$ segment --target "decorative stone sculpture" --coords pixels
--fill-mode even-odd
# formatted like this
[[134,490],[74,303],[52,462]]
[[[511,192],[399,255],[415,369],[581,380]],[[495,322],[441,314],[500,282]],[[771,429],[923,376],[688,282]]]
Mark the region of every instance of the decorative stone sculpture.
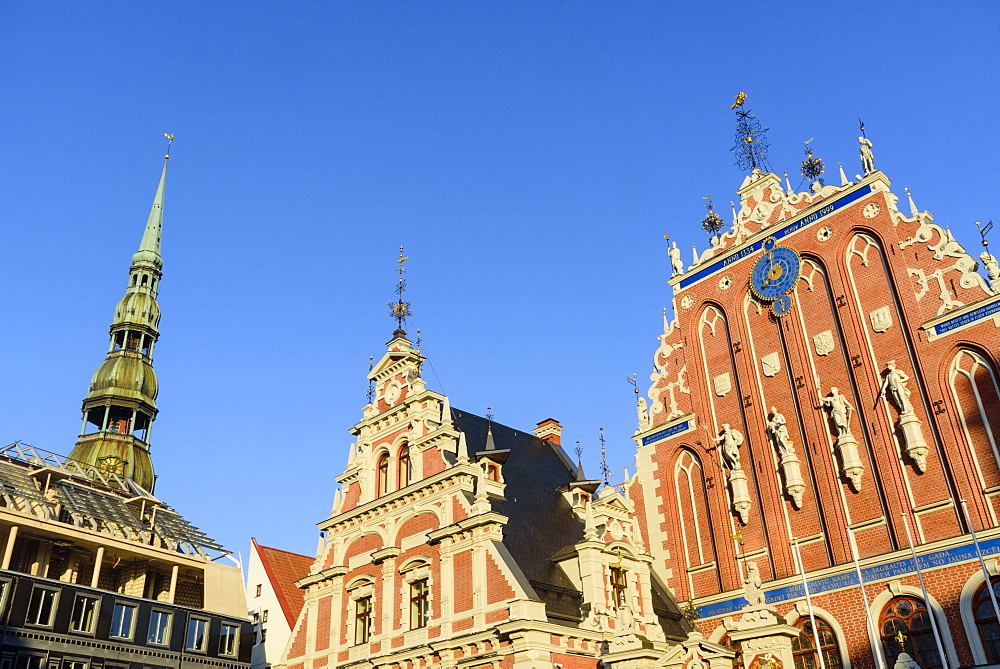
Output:
[[840,456],[842,473],[849,481],[852,489],[856,492],[861,492],[861,478],[864,472],[864,466],[860,458],[857,440],[850,431],[850,418],[855,409],[839,391],[837,387],[831,387],[830,394],[825,397],[820,397],[821,406],[829,410],[830,421],[835,432],[835,447]]
[[836,435],[838,438],[851,435],[850,430],[850,421],[851,415],[854,411],[854,407],[850,404],[845,396],[839,393],[838,387],[832,387],[828,396],[820,398],[822,405],[829,409],[831,419],[836,430]]
[[785,417],[772,405],[767,430],[772,443],[778,451],[785,482],[785,491],[792,500],[796,509],[800,509],[802,505],[802,497],[805,489],[805,485],[801,474],[800,461],[796,453],[787,428]]
[[909,379],[907,375],[896,367],[896,362],[891,360],[886,363],[886,371],[882,385],[879,392],[879,398],[884,397],[896,407],[900,414],[912,413],[913,409],[909,400],[910,392],[906,385]]
[[741,469],[739,447],[744,443],[744,437],[740,432],[730,427],[730,424],[727,423],[722,425],[722,430],[719,436],[714,439],[715,443],[721,443],[723,461],[726,467],[731,470]]
[[873,145],[866,137],[858,137],[860,145],[859,150],[864,175],[867,175],[875,171],[873,156],[871,149]]
[[979,256],[986,270],[991,287],[995,293],[1000,292],[1000,265],[995,257],[987,251],[983,251]]
[[897,411],[899,415],[896,425],[903,439],[905,451],[913,462],[918,471],[922,473],[926,471],[926,460],[929,449],[922,435],[921,422],[915,413],[912,404],[909,399],[911,392],[905,385],[909,380],[909,376],[897,368],[895,361],[887,361],[884,379],[877,398],[885,398]]
[[744,435],[731,427],[727,422],[722,427],[720,435],[714,439],[715,443],[720,445],[724,467],[729,470],[729,480],[732,497],[732,507],[739,517],[744,526],[749,520],[749,510],[752,506],[748,488],[747,477],[741,466],[739,448],[744,442]]
[[765,597],[762,585],[762,581],[758,567],[754,561],[748,561],[745,566],[747,575],[743,582],[744,596],[746,599],[749,607],[757,607],[765,604]]
[[639,431],[644,431],[650,427],[650,419],[647,402],[645,398],[640,396],[637,402],[637,407],[638,427]]
[[671,242],[671,245],[668,251],[668,255],[670,259],[672,271],[672,275],[680,274],[684,272],[684,266],[681,257],[681,251],[677,246],[676,242]]

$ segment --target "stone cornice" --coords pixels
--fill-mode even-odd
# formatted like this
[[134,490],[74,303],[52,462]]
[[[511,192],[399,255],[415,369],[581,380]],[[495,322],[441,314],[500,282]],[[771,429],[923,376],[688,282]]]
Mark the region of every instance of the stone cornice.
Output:
[[310,574],[295,581],[294,584],[300,588],[307,588],[333,579],[337,577],[342,577],[348,572],[348,568],[344,565],[340,565],[324,569],[314,574]]
[[321,530],[330,530],[336,526],[348,523],[362,516],[376,512],[397,502],[403,501],[410,497],[415,497],[426,489],[450,483],[451,478],[459,479],[451,484],[456,485],[461,485],[463,477],[468,477],[468,492],[472,492],[474,479],[482,473],[480,468],[471,464],[457,464],[438,473],[358,506],[351,510],[332,517],[316,525]]
[[456,522],[449,525],[427,533],[428,539],[433,543],[438,543],[443,539],[483,526],[496,524],[502,526],[507,523],[508,517],[494,511],[490,511],[485,513],[476,515]]

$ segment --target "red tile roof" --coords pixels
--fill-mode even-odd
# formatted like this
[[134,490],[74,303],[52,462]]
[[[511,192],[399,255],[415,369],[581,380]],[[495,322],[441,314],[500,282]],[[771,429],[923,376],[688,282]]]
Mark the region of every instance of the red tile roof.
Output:
[[258,554],[270,582],[274,590],[288,624],[293,628],[304,603],[304,591],[295,586],[294,582],[307,575],[315,558],[261,545],[252,537],[252,543]]

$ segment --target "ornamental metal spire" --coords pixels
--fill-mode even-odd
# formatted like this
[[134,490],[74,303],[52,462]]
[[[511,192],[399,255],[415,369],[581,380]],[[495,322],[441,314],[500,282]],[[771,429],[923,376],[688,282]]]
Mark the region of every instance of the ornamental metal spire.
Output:
[[766,167],[767,155],[769,148],[766,134],[769,129],[761,126],[760,122],[749,109],[744,108],[747,94],[740,92],[731,108],[735,110],[737,115],[735,145],[729,150],[736,155],[736,165],[742,170],[750,171]]
[[407,283],[404,277],[405,271],[404,262],[409,258],[404,256],[404,247],[400,246],[397,272],[398,278],[396,287],[394,291],[397,297],[396,302],[390,301],[386,304],[390,307],[390,317],[397,321],[397,328],[394,334],[397,336],[405,336],[406,332],[403,328],[403,324],[407,318],[413,315],[411,308],[411,302],[403,300]]
[[815,157],[809,144],[815,138],[811,138],[804,143],[804,154],[807,158],[802,161],[800,170],[803,177],[810,183],[818,181],[821,186],[824,185],[824,180],[821,176],[824,172],[825,167],[821,158]]
[[599,439],[601,446],[601,471],[603,479],[605,485],[610,485],[609,481],[611,472],[607,462],[606,442],[602,425],[599,429]]
[[158,412],[155,402],[159,385],[152,365],[152,353],[159,336],[160,309],[156,301],[163,263],[160,253],[165,183],[173,134],[165,133],[168,146],[153,202],[138,250],[133,254],[125,296],[118,302],[110,330],[110,344],[106,358],[93,375],[87,394],[83,401],[83,421],[79,439],[69,455],[71,459],[94,466],[103,472],[127,476],[144,489],[152,492],[155,479],[149,448],[149,436],[152,424]]
[[[715,212],[711,194],[702,198],[707,201],[705,205],[707,211],[707,215],[702,221],[702,228],[710,237],[714,239],[724,227],[724,221],[721,216]],[[697,263],[697,256],[695,260]]]

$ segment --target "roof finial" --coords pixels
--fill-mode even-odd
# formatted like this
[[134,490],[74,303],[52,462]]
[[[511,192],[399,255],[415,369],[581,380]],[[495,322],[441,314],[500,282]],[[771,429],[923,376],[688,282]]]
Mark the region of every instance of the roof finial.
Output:
[[908,188],[903,188],[906,194],[908,199],[912,217],[916,218],[919,217],[919,211],[913,200],[912,195]]
[[[375,393],[375,379],[371,378],[369,381],[369,385],[367,393],[367,403],[370,404],[372,403]],[[369,356],[369,375],[373,368],[373,356]]]
[[171,133],[164,133],[164,135],[168,140],[168,145],[167,150],[165,156],[164,155],[165,160],[169,160],[170,156],[170,151],[172,142],[176,136]]
[[988,247],[989,243],[985,236],[992,230],[994,224],[991,219],[984,227],[980,221],[975,221],[975,224],[979,233],[981,237],[981,242],[984,247]]
[[[705,207],[707,211],[707,215],[702,221],[702,229],[709,234],[714,243],[715,239],[724,226],[724,220],[714,210],[714,206],[711,194],[701,198],[707,201]],[[697,263],[697,256],[694,261]]]
[[405,269],[404,262],[409,258],[404,256],[404,247],[400,245],[397,272],[398,278],[396,287],[394,291],[397,297],[395,302],[387,302],[390,309],[390,316],[397,321],[397,328],[393,335],[398,336],[405,336],[406,332],[403,328],[403,324],[407,318],[413,315],[411,308],[411,302],[402,300],[406,289],[406,281],[404,277]]
[[743,106],[747,97],[746,93],[740,92],[731,108],[735,110],[737,115],[736,140],[734,146],[730,149],[736,156],[736,165],[742,170],[752,171],[765,167],[769,145],[767,141],[766,134],[769,128],[762,128],[760,122],[751,112]]
[[824,173],[824,164],[821,158],[815,157],[809,144],[815,138],[811,138],[804,143],[804,153],[807,158],[801,162],[801,175],[811,183],[819,181],[820,186],[824,185],[824,180],[821,175]]
[[609,480],[611,472],[607,462],[606,442],[604,434],[603,425],[599,429],[599,439],[601,446],[601,471],[605,485],[610,485]]

